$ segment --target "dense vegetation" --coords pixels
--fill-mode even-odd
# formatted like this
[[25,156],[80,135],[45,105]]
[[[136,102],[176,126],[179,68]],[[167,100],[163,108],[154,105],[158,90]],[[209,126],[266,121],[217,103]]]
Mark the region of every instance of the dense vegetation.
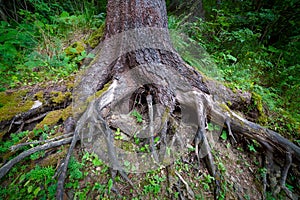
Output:
[[[183,56],[186,61],[206,74],[222,82],[234,90],[250,91],[254,98],[254,104],[261,114],[254,120],[284,135],[294,142],[300,144],[300,20],[300,2],[287,0],[283,1],[234,1],[217,1],[203,0],[205,18],[191,21],[186,21],[185,15],[176,16],[174,10],[170,10],[169,23],[169,28],[187,35],[189,43],[203,48],[210,55],[200,60],[201,56],[188,52]],[[28,85],[33,85],[39,82],[62,79],[78,71],[83,60],[94,55],[87,53],[84,47],[91,45],[89,41],[90,36],[103,25],[105,18],[105,1],[87,0],[83,1],[73,0],[60,1],[56,0],[25,0],[5,2],[0,5],[1,12],[0,31],[0,90],[3,91]],[[19,184],[10,184],[6,189],[1,188],[0,197],[18,191],[20,195],[49,199],[54,197],[55,189],[53,178],[55,171],[54,167],[41,167],[37,166],[27,173],[21,174],[17,179]],[[86,164],[99,169],[99,173],[106,173],[107,169],[95,155],[85,154],[80,162],[73,158],[70,164],[68,188],[79,188],[79,180],[84,176],[82,166]],[[0,154],[8,151],[9,147],[17,143],[30,133],[26,131],[19,134],[11,134],[12,141],[6,142],[0,141]],[[159,183],[165,181],[165,177],[160,177],[153,172],[154,176],[149,178],[149,184],[145,189],[156,193],[161,189]],[[84,197],[89,190],[96,190],[102,193],[112,185],[104,183],[92,186],[85,183],[85,189],[75,195]],[[44,129],[35,130],[34,134],[47,136],[58,132],[59,127],[44,127]],[[26,166],[18,165],[10,172],[9,177],[16,177],[19,168],[26,173]],[[174,36],[174,43],[179,48],[187,44],[181,38]],[[42,152],[31,156],[28,160],[33,161],[44,156]],[[213,72],[205,67],[214,62],[217,72]],[[209,184],[210,176],[207,181],[201,184]],[[249,108],[246,112],[250,112],[253,108]],[[60,151],[65,152],[63,146]]]
[[[270,116],[269,120],[263,117],[259,119],[262,124],[267,125],[272,129],[284,133],[288,133],[294,135],[291,137],[299,137],[300,101],[300,65],[299,61],[300,41],[300,35],[299,20],[300,10],[296,5],[298,1],[276,1],[272,2],[250,1],[246,2],[238,1],[234,3],[230,1],[220,1],[220,4],[216,4],[217,1],[203,1],[204,9],[206,13],[205,19],[200,19],[191,23],[185,23],[184,19],[172,17],[169,26],[176,29],[181,28],[189,35],[190,39],[199,44],[208,52],[218,68],[217,79],[228,82],[231,89],[238,89],[250,91],[262,98],[263,106],[262,110]],[[184,58],[192,64],[210,75],[210,70],[205,71],[202,63],[194,59],[189,55]],[[186,28],[182,28],[183,23]]]

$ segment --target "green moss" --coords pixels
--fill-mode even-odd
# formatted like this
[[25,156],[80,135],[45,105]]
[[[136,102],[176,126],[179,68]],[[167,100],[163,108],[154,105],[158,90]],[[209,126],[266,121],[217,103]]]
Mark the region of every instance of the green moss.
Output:
[[116,140],[115,142],[120,144],[116,144],[117,146],[124,150],[128,152],[135,152],[134,146],[132,142],[124,141]]
[[85,49],[86,46],[84,42],[82,41],[78,41],[76,42],[75,42],[64,50],[67,56],[70,56],[72,58],[76,57],[76,56],[81,54]]
[[252,92],[252,98],[257,109],[259,113],[258,122],[259,122],[264,125],[267,123],[268,119],[268,118],[265,113],[263,108],[262,97],[258,94],[254,92]]
[[49,112],[46,116],[41,122],[37,124],[35,128],[38,129],[43,129],[44,127],[44,125],[51,126],[52,126],[58,123],[61,118],[62,112],[62,110],[57,110]]
[[53,126],[57,124],[60,120],[64,121],[69,117],[72,115],[72,107],[71,105],[64,109],[58,110],[57,110],[49,112],[46,116],[41,122],[36,125],[35,129],[43,129],[44,127],[44,125],[51,126]]
[[104,33],[105,28],[105,24],[103,24],[95,31],[94,31],[86,41],[86,43],[90,45],[93,49],[94,48],[99,44],[100,40],[102,37]]
[[5,92],[0,92],[0,105],[2,105],[0,108],[0,122],[5,120],[9,120],[13,118],[16,115],[27,111],[31,109],[31,108],[34,103],[33,101],[24,101],[24,97],[25,98],[28,91],[26,90],[20,90],[11,93]]
[[111,82],[107,82],[109,83],[106,83],[102,89],[98,91],[93,95],[87,98],[87,101],[90,102],[94,99],[97,98],[101,97],[102,94],[107,91],[111,84]]
[[67,107],[68,108],[63,109],[61,115],[61,119],[64,121],[72,115],[72,106],[71,105]]
[[232,106],[232,102],[230,101],[225,102],[228,104],[226,105]]
[[226,112],[229,112],[229,114],[231,110],[230,109],[225,103],[220,103],[222,104],[219,104],[222,109]]
[[44,101],[44,92],[42,91],[37,92],[34,96],[38,101],[39,99],[39,101],[44,103],[45,99]]
[[71,92],[67,92],[63,93],[59,91],[52,91],[51,94],[52,95],[54,96],[51,98],[52,102],[57,103],[55,104],[60,104],[64,102],[70,98],[72,94]]

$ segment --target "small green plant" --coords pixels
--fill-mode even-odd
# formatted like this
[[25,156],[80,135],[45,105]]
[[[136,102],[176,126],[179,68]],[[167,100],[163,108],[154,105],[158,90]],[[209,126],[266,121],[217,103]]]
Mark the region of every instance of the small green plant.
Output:
[[117,132],[116,130],[114,138],[117,140],[122,140],[123,138],[123,136],[121,134],[120,128],[117,128]]
[[140,147],[140,151],[143,152],[150,152],[150,145],[148,144],[143,145],[145,146]]
[[52,178],[55,173],[55,169],[52,167],[43,167],[37,166],[33,169],[26,173],[24,173],[24,169],[19,166],[15,166],[10,174],[13,175],[14,173],[15,178],[13,182],[5,187],[0,186],[0,199],[7,199],[8,197],[14,199],[18,199],[22,197],[26,199],[34,199],[32,198],[41,199],[54,199],[56,190],[56,180]]
[[214,177],[213,177],[208,174],[204,174],[204,178],[205,179],[201,180],[202,187],[203,185],[204,190],[209,190],[210,186],[210,183],[211,185],[214,180]]
[[166,177],[165,176],[161,177],[157,175],[155,175],[155,176],[147,178],[147,181],[150,183],[147,185],[145,185],[143,190],[144,194],[150,194],[148,193],[152,194],[151,193],[155,195],[156,195],[160,192],[161,188],[161,183],[165,181]]
[[228,136],[227,137],[227,132],[224,130],[223,129],[221,136],[220,137],[225,141],[226,141]]
[[212,123],[208,123],[207,128],[209,131],[219,131],[220,130],[220,126],[216,125]]
[[66,187],[68,188],[72,188],[77,189],[79,188],[79,180],[83,178],[84,174],[82,172],[83,164],[77,161],[77,159],[73,156],[71,156],[68,167],[68,172],[69,182],[66,183]]
[[137,122],[140,123],[143,121],[143,117],[142,116],[138,111],[134,110],[133,110],[131,114],[131,115],[135,117]]

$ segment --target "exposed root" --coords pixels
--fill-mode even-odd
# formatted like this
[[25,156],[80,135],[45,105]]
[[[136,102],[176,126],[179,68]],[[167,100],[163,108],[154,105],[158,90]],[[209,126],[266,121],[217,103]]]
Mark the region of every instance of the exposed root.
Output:
[[231,118],[226,118],[225,122],[227,127],[228,133],[230,137],[230,140],[232,144],[236,144],[237,142],[231,130],[230,119]]
[[289,169],[292,163],[292,157],[290,152],[286,152],[285,165],[282,170],[281,179],[278,186],[277,187],[274,192],[275,196],[276,195],[283,189],[287,195],[290,199],[299,199],[295,197],[294,197],[293,193],[287,188],[285,184],[286,184],[286,180],[288,172]]
[[0,179],[16,164],[26,157],[36,152],[49,149],[55,147],[61,146],[62,145],[69,144],[72,140],[72,138],[71,137],[60,140],[52,142],[39,146],[35,147],[23,152],[14,158],[3,165],[0,169]]
[[184,184],[188,195],[189,199],[195,199],[195,196],[193,191],[188,184],[183,178],[176,170],[175,173],[183,184]]
[[63,199],[64,189],[64,184],[67,172],[67,170],[70,158],[74,148],[76,144],[79,139],[78,133],[75,131],[72,138],[72,141],[67,154],[64,160],[61,165],[62,165],[61,172],[59,176],[57,184],[56,199],[60,199],[61,200]]
[[73,132],[66,134],[55,137],[48,140],[35,141],[31,142],[27,142],[18,144],[10,147],[11,150],[14,151],[15,151],[24,146],[30,145],[32,144],[36,144],[47,143],[62,139],[63,138],[67,138],[73,135]]
[[[281,179],[275,191],[276,195],[283,189],[289,198],[293,199],[296,196],[285,187],[288,172],[293,162],[297,164],[300,162],[300,148],[281,136],[281,135],[242,118],[232,111],[228,110],[225,111],[221,108],[213,101],[211,96],[203,93],[195,89],[197,99],[196,106],[192,105],[189,95],[183,94],[181,104],[185,105],[189,105],[196,114],[197,129],[194,140],[195,144],[195,153],[200,168],[200,161],[203,159],[209,172],[215,179],[215,198],[218,198],[220,191],[220,177],[211,151],[211,147],[205,130],[207,118],[211,121],[223,127],[224,123],[228,130],[229,136],[232,143],[238,143],[233,134],[239,134],[248,139],[253,139],[260,143],[266,149],[265,154],[265,165],[270,176],[273,169],[274,155],[280,154],[286,156],[285,161],[281,175]],[[107,122],[109,114],[104,117],[102,108],[107,108],[108,112],[115,105],[112,98],[104,93],[96,100],[91,102],[82,116],[78,121],[75,133],[71,139],[71,133],[48,140],[23,143],[11,147],[12,150],[16,150],[25,145],[46,143],[22,153],[2,166],[0,170],[0,179],[17,163],[27,156],[38,151],[44,150],[66,144],[71,143],[68,153],[64,161],[60,167],[60,173],[58,181],[57,198],[62,200],[64,192],[63,187],[67,172],[67,168],[70,157],[76,143],[79,139],[79,130],[85,130],[81,133],[86,133],[81,139],[93,140],[95,135],[91,134],[96,133],[102,135],[103,141],[106,145],[111,171],[111,176],[114,183],[117,173],[134,188],[134,185],[128,177],[117,157],[117,153],[114,142],[114,135],[109,125],[115,128],[119,127],[129,131],[124,131],[129,138],[133,135],[127,134],[132,129],[130,126],[134,125],[134,119],[128,119],[122,128],[118,123],[114,124]],[[178,142],[179,145],[183,144],[182,139],[177,137],[173,129],[178,128],[178,123],[181,119],[175,114],[176,100],[174,95],[170,92],[166,86],[153,85],[155,92],[153,93],[140,89],[135,95],[133,100],[138,102],[144,112],[143,115],[147,116],[150,138],[149,143],[152,155],[156,163],[162,162],[167,151],[168,137],[170,133],[173,134],[173,143]],[[31,123],[42,118],[46,113],[29,120],[28,116],[34,117],[35,111],[30,111],[24,119],[18,116],[11,121],[10,128],[14,125],[22,125],[19,129],[23,129],[22,124]],[[180,183],[183,183],[190,199],[194,199],[194,194],[188,184],[179,173],[174,171],[180,180],[178,184],[174,183],[169,185],[176,186],[180,196],[184,199],[184,194],[181,192]],[[159,122],[160,127],[155,127],[155,118],[153,112],[153,103],[161,103],[166,109],[164,114],[159,116],[162,118]],[[118,88],[117,96],[124,97],[122,93],[123,86],[125,93],[133,92],[125,84]],[[264,197],[269,186],[267,176],[262,177]],[[158,144],[154,143],[155,134],[160,134],[160,140]],[[114,91],[106,90],[110,95],[114,95]],[[112,190],[118,191],[113,185]],[[95,147],[86,146],[91,149]],[[274,188],[271,183],[270,188]],[[120,114],[119,119],[123,118]],[[88,126],[88,122],[91,122]]]
[[152,95],[148,94],[146,98],[148,107],[149,119],[149,124],[150,140],[150,146],[154,161],[158,163],[159,163],[159,159],[155,149],[154,142],[154,131],[153,116],[153,112],[152,99]]

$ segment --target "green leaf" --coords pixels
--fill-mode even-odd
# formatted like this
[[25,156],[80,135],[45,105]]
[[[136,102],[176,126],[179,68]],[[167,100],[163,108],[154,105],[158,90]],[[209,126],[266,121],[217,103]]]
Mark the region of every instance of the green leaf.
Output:
[[227,140],[227,135],[226,131],[223,130],[221,136],[220,136],[223,140]]
[[38,187],[34,190],[34,193],[33,191],[35,198],[39,192],[41,189],[42,188]]
[[33,186],[31,185],[27,188],[27,192],[30,193],[32,192]]
[[235,62],[237,61],[237,58],[231,55],[232,54],[227,54],[226,56],[228,60],[231,60]]
[[69,17],[69,13],[65,11],[63,11],[60,16],[62,18]]
[[212,123],[208,123],[208,129],[209,131],[213,131],[214,129],[214,127]]
[[158,143],[160,139],[160,137],[156,137],[154,140],[154,143]]
[[252,152],[256,152],[256,150],[253,144],[249,144],[251,145],[248,145],[249,150]]
[[96,158],[92,160],[93,165],[95,166],[99,166],[103,164],[102,161],[97,158]]
[[136,117],[136,121],[139,123],[143,121],[142,115],[137,111],[135,109],[132,113],[133,116]]
[[113,186],[113,180],[111,179],[109,179],[108,184],[108,188],[109,194]]

